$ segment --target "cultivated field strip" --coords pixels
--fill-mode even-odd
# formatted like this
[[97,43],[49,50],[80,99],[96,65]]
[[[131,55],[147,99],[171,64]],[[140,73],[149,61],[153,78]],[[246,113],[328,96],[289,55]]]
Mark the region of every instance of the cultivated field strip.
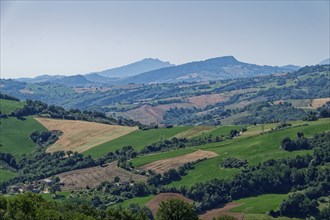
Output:
[[84,189],[88,186],[92,188],[96,187],[104,181],[112,182],[117,175],[122,182],[128,181],[131,179],[137,182],[142,182],[146,181],[146,177],[141,175],[135,174],[121,168],[117,167],[117,162],[112,162],[103,167],[99,166],[90,168],[76,170],[63,173],[57,175],[64,184],[62,188],[63,191],[74,190]]
[[197,151],[180,156],[175,157],[167,159],[160,160],[141,166],[140,169],[147,170],[153,170],[158,173],[163,173],[168,170],[173,168],[177,168],[189,162],[193,162],[199,159],[217,157],[218,155],[219,154],[209,151],[201,150],[197,150]]
[[47,152],[54,152],[62,150],[65,151],[71,150],[72,151],[83,152],[89,149],[122,136],[127,134],[138,129],[137,127],[129,127],[113,125],[102,124],[93,122],[80,121],[76,120],[62,120],[43,118],[36,118],[36,120],[46,127],[49,130],[59,130],[63,132],[63,134],[56,143],[47,149]]

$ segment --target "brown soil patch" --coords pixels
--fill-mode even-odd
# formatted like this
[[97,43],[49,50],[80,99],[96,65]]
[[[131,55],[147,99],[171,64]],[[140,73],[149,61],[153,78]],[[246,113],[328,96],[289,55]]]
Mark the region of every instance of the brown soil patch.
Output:
[[102,124],[93,122],[80,121],[76,120],[59,120],[44,118],[35,118],[39,122],[49,130],[59,130],[63,132],[63,134],[56,143],[47,149],[47,152],[53,152],[62,150],[65,151],[71,150],[73,151],[82,152],[99,145],[127,134],[138,129],[137,127],[129,127],[113,125]]
[[60,178],[60,181],[65,185],[61,187],[63,191],[84,189],[88,186],[94,188],[100,184],[104,181],[108,181],[111,182],[117,176],[119,177],[121,182],[126,182],[132,179],[136,182],[145,182],[147,178],[144,176],[132,173],[124,169],[117,167],[117,162],[112,162],[103,167],[100,166],[82,169],[70,171],[56,175]]
[[195,96],[188,98],[188,101],[194,105],[195,106],[199,108],[203,108],[209,105],[221,102],[228,100],[228,97],[225,96],[221,94],[211,94],[207,95]]
[[244,214],[242,213],[233,213],[229,212],[229,210],[240,205],[241,204],[235,203],[228,203],[230,204],[226,204],[224,207],[210,210],[203,214],[198,217],[202,220],[212,220],[212,219],[220,216],[227,215],[232,216],[238,219],[239,220],[243,220],[244,218]]
[[132,110],[126,111],[128,112],[123,113],[123,115],[133,120],[138,121],[143,124],[149,124],[153,123],[160,124],[163,119],[163,115],[166,110],[161,109],[153,106],[148,105],[144,105],[140,107]]
[[146,125],[153,123],[160,124],[163,120],[163,116],[165,112],[171,108],[178,107],[178,108],[182,107],[186,108],[188,107],[192,107],[192,105],[188,103],[175,103],[171,104],[167,104],[161,105],[156,106],[144,105],[140,107],[123,113],[123,116],[127,117],[135,121],[138,121],[143,124],[148,124]]
[[315,109],[316,109],[322,106],[328,102],[330,102],[330,98],[320,98],[316,99],[313,99],[310,104],[311,107]]
[[219,155],[214,152],[202,150],[197,150],[197,151],[180,156],[175,157],[167,159],[160,160],[141,166],[140,168],[144,170],[153,170],[158,173],[163,173],[168,170],[174,168],[174,169],[179,167],[189,162],[193,162],[199,159],[208,158],[212,158],[217,156]]
[[148,202],[147,201],[146,206],[150,208],[154,216],[156,216],[157,210],[158,212],[159,204],[163,201],[165,201],[169,199],[179,199],[189,203],[191,203],[194,201],[180,194],[176,193],[161,193],[157,195],[152,199]]

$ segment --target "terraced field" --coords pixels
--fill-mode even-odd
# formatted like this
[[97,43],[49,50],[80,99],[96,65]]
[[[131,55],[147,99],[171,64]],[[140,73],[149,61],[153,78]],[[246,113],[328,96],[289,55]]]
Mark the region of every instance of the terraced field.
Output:
[[45,126],[49,130],[59,130],[63,132],[63,134],[56,143],[47,149],[47,152],[53,152],[62,150],[65,151],[71,150],[72,151],[83,152],[89,149],[104,143],[125,135],[129,133],[138,129],[137,127],[130,127],[111,125],[103,124],[92,122],[81,121],[75,120],[61,120],[45,118],[36,118],[36,120]]

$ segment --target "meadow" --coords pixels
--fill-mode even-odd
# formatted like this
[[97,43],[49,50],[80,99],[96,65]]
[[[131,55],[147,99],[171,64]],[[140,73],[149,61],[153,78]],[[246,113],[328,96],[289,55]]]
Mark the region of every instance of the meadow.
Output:
[[47,131],[47,129],[39,123],[32,117],[27,117],[20,119],[12,117],[0,120],[0,148],[1,152],[6,153],[11,153],[16,159],[20,158],[22,154],[26,154],[31,153],[35,149],[36,145],[29,137],[31,133],[35,130],[42,131]]
[[11,178],[15,176],[15,173],[11,171],[7,170],[5,170],[0,167],[0,183],[6,181]]
[[24,103],[16,101],[3,99],[0,99],[0,112],[3,114],[9,114],[19,108],[23,107],[24,105]]

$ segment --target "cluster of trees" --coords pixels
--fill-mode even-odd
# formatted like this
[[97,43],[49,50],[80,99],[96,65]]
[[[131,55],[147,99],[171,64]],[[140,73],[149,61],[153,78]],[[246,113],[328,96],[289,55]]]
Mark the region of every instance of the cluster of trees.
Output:
[[6,94],[0,93],[0,99],[3,99],[17,101],[21,101],[19,99],[13,96],[8,95]]
[[31,115],[37,115],[44,116],[52,118],[61,119],[80,120],[98,122],[98,123],[113,124],[123,125],[130,126],[134,126],[139,124],[130,119],[126,119],[122,117],[116,118],[106,116],[105,113],[94,111],[90,111],[86,110],[82,111],[78,109],[74,109],[66,110],[62,107],[53,105],[47,105],[46,103],[39,101],[34,101],[27,99],[24,107],[17,109],[11,113],[11,116],[18,117],[26,116]]
[[133,180],[129,183],[121,183],[114,180],[113,182],[104,181],[100,185],[93,189],[88,188],[88,187],[84,190],[76,191],[72,191],[68,200],[78,201],[82,201],[91,204],[96,208],[102,209],[106,209],[110,205],[116,204],[128,199],[135,197],[140,197],[157,193],[156,188],[153,188],[142,182],[133,182]]
[[231,115],[231,110],[229,109],[225,109],[221,106],[210,110],[206,108],[202,109],[192,108],[171,108],[167,111],[165,113],[163,117],[163,122],[168,124],[189,125],[196,125],[201,124],[211,126],[216,126],[221,124],[220,120]]
[[63,133],[64,132],[58,131],[46,131],[40,132],[36,130],[30,134],[30,136],[31,140],[35,143],[36,143],[38,147],[45,147],[50,145],[56,142]]
[[298,132],[297,134],[297,138],[294,142],[294,140],[292,140],[288,137],[283,138],[281,142],[281,147],[285,150],[289,151],[300,150],[305,150],[310,149],[314,146],[312,146],[307,138],[305,138],[303,132]]
[[12,154],[8,153],[4,153],[0,152],[0,161],[4,161],[6,163],[11,167],[15,169],[19,168],[17,167],[17,163],[15,158]]
[[239,112],[248,112],[249,114],[248,116],[244,116],[234,121],[234,124],[260,124],[277,122],[284,121],[297,120],[301,120],[309,115],[305,111],[295,108],[289,103],[281,103],[276,105],[268,102],[261,102],[259,103],[253,103],[242,108]]
[[146,220],[153,219],[150,209],[136,205],[132,205],[127,208],[119,207],[110,207],[105,210],[97,209],[87,204],[77,204],[73,202],[64,202],[62,203],[50,202],[35,194],[29,193],[18,195],[12,198],[7,198],[1,195],[0,196],[0,218],[6,220],[14,220],[29,219],[34,220],[57,219],[79,219],[94,220],[98,219],[111,220],[125,220],[129,219],[134,220]]
[[235,168],[246,167],[248,164],[247,160],[244,160],[237,158],[230,157],[225,159],[220,163],[220,167],[229,168]]
[[320,107],[317,109],[319,113],[319,115],[321,118],[325,118],[330,117],[330,102],[325,103],[322,107]]

